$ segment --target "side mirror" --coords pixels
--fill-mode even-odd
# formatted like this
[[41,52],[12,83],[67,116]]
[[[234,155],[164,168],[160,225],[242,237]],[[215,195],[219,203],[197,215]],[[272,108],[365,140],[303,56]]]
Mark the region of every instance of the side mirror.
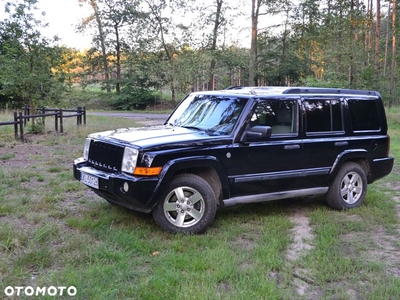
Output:
[[271,127],[269,126],[254,126],[249,130],[244,133],[244,138],[243,142],[251,142],[264,141],[270,138],[271,136]]

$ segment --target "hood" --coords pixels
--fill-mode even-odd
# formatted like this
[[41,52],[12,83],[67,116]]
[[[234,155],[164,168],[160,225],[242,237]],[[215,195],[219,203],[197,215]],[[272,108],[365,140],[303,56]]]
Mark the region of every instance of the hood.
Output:
[[190,146],[198,145],[217,144],[226,144],[232,142],[232,138],[230,136],[212,135],[200,130],[178,127],[167,125],[163,125],[159,126],[154,126],[134,128],[125,128],[91,134],[89,137],[100,140],[133,145],[143,148],[152,148],[154,149]]

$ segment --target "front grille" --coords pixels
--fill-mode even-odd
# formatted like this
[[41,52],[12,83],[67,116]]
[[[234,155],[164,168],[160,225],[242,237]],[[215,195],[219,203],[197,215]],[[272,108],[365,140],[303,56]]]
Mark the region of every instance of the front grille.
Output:
[[116,146],[114,145],[92,140],[91,143],[89,152],[88,163],[94,167],[101,170],[117,172],[121,170],[121,164],[123,156],[124,151],[124,147]]

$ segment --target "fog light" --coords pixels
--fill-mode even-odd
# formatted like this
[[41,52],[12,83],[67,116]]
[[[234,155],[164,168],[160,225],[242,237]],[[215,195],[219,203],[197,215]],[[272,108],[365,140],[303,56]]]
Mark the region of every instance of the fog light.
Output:
[[127,193],[129,190],[129,184],[126,182],[124,182],[123,187],[124,192]]

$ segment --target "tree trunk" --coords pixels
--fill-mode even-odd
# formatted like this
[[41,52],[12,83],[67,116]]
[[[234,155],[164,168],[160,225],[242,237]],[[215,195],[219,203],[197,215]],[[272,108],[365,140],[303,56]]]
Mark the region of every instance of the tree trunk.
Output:
[[[350,37],[351,45],[350,66],[349,75],[349,81],[350,87],[354,88],[356,85],[356,65],[355,65],[357,50],[357,43],[359,38],[358,34],[359,30],[359,26],[358,13],[360,8],[360,4],[359,0],[356,0],[355,5],[356,5],[354,8],[354,4],[352,1],[351,6],[351,16],[352,20],[351,24],[351,33]],[[353,33],[354,37],[352,38]]]
[[102,53],[102,59],[105,76],[106,85],[106,89],[109,94],[111,91],[109,80],[110,79],[109,72],[107,57],[105,42],[105,37],[101,20],[96,2],[96,0],[90,0],[90,3],[93,9],[98,28],[100,41]]
[[396,55],[396,15],[397,17],[396,8],[396,0],[393,0],[392,3],[392,54],[390,82],[390,95],[391,93],[390,106],[391,106],[395,104],[395,97],[394,93],[395,87],[395,75],[396,59],[395,61]]
[[[217,9],[216,12],[214,23],[213,35],[211,49],[212,53],[214,53],[217,47],[217,44],[218,30],[221,23],[221,13],[223,2],[223,0],[216,0]],[[208,86],[208,90],[214,90],[215,88],[215,73],[216,61],[214,57],[212,55],[212,59],[210,65],[210,77]]]
[[343,11],[344,9],[341,4],[342,4],[340,1],[340,5],[336,8],[339,10],[339,14],[340,28],[339,28],[337,37],[338,49],[340,49],[337,53],[337,60],[336,71],[339,75],[340,74],[344,72],[342,56],[343,42],[343,35],[342,37],[343,25],[344,22],[343,17]]
[[[34,115],[35,113],[34,100],[33,102],[32,91],[30,87],[29,92],[28,99],[28,103],[30,111],[30,115]],[[29,59],[30,68],[29,70],[31,77],[33,74],[33,59],[32,50],[30,46],[28,44],[28,50],[30,54]],[[34,125],[35,125],[35,118],[31,118],[31,124]]]
[[372,50],[372,39],[373,21],[373,0],[368,0],[368,8],[369,6],[368,13],[369,17],[368,24],[368,31],[367,48],[369,49],[367,53],[368,67],[370,64],[370,50]]
[[387,71],[388,56],[389,50],[389,40],[390,30],[389,32],[390,26],[390,22],[389,22],[391,15],[390,16],[391,10],[389,6],[387,20],[386,24],[385,41],[385,48],[384,61],[384,65],[383,76],[386,77]]
[[118,24],[116,24],[114,25],[116,40],[116,82],[116,86],[115,84],[116,89],[116,93],[119,94],[120,93],[121,77],[121,48],[120,44],[119,35]]
[[[146,1],[154,16],[157,23],[159,27],[159,31],[161,40],[161,43],[166,55],[168,63],[170,64],[172,72],[173,75],[174,73],[174,59],[173,54],[174,54],[172,49],[170,50],[164,36],[165,31],[162,20],[161,14],[156,10],[155,10],[151,4],[153,2],[149,1]],[[174,75],[173,77],[172,75],[170,84],[171,90],[171,101],[175,104],[176,99],[175,82]]]
[[374,88],[377,89],[378,87],[378,83],[380,67],[379,56],[380,41],[381,31],[381,19],[380,4],[380,0],[377,0],[376,3],[377,6],[376,11],[377,18],[376,19],[375,43],[374,64]]
[[[289,33],[287,28],[289,23],[289,8],[286,12],[286,17],[284,25],[284,29],[282,35],[282,51],[281,55],[280,64],[281,66],[286,64],[287,56],[287,37]],[[283,73],[279,72],[279,84],[282,85],[286,85],[287,80],[285,79],[287,78],[282,78],[282,74]],[[264,79],[265,81],[265,76]]]
[[259,9],[261,2],[261,0],[252,0],[251,24],[252,25],[251,34],[250,56],[249,71],[249,86],[255,86],[256,84],[256,71],[257,69],[256,65],[257,49],[257,39],[258,23]]

